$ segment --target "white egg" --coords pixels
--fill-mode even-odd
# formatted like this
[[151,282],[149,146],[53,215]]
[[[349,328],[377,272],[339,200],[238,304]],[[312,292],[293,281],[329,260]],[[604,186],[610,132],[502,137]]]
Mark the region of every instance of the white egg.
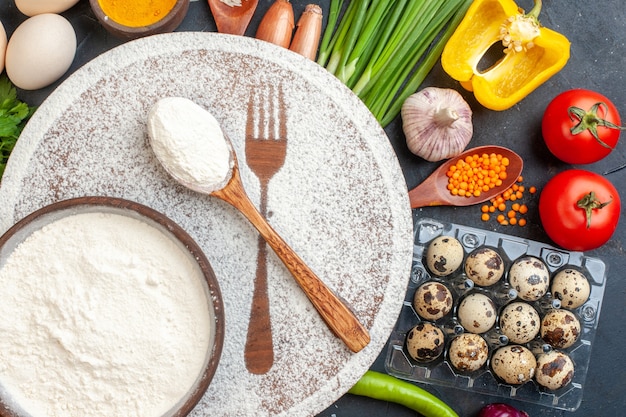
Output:
[[6,32],[2,23],[1,21],[0,23],[0,71],[1,73],[4,69],[5,63],[5,58],[7,43],[7,37]]
[[15,0],[15,4],[20,12],[27,16],[32,16],[45,13],[62,13],[78,3],[79,0]]
[[70,22],[60,15],[47,13],[31,17],[18,26],[10,38],[6,49],[6,71],[9,78],[17,87],[27,90],[35,90],[49,85],[61,78],[67,71],[73,62],[77,46],[76,34]]

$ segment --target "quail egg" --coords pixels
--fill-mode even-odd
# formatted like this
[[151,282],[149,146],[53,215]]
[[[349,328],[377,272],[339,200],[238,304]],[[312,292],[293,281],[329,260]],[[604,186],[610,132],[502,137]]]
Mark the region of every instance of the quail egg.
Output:
[[486,332],[494,326],[497,314],[494,302],[487,296],[481,293],[476,292],[470,294],[463,299],[459,305],[458,310],[458,318],[461,324],[466,331],[477,334]]
[[421,322],[412,328],[407,335],[406,345],[409,355],[415,360],[421,362],[429,362],[435,360],[443,353],[445,345],[445,339],[443,331],[437,326],[428,322]]
[[542,339],[555,348],[567,348],[571,346],[577,341],[581,331],[581,325],[579,320],[571,311],[563,309],[552,309],[546,313],[541,322],[541,329],[540,331]]
[[463,333],[456,337],[450,344],[448,355],[451,364],[460,371],[469,372],[475,371],[481,368],[486,362],[489,355],[489,351],[487,343],[484,338],[479,335],[471,333]]
[[498,282],[504,273],[504,261],[497,251],[488,247],[481,247],[469,254],[465,262],[465,270],[466,274],[476,285],[483,286],[489,286]]
[[550,390],[557,390],[566,386],[572,381],[574,373],[574,364],[570,357],[565,353],[560,351],[553,350],[549,352],[540,354],[537,358],[537,367],[535,379],[538,384]]
[[523,302],[512,302],[504,307],[500,315],[500,326],[502,333],[508,337],[509,341],[515,343],[524,344],[529,342],[535,338],[540,331],[541,321],[539,314],[530,304]]
[[449,289],[444,285],[438,282],[431,282],[423,283],[416,291],[414,297],[413,304],[416,311],[419,316],[427,320],[435,321],[443,317],[449,313],[453,306],[453,297]]
[[513,288],[517,291],[520,298],[527,301],[535,301],[543,297],[548,290],[549,284],[549,272],[547,267],[543,261],[535,257],[529,256],[525,256],[515,261],[509,271],[509,282]]
[[554,297],[560,300],[562,308],[573,309],[578,308],[588,300],[590,293],[590,285],[587,279],[583,273],[575,269],[567,268],[558,272],[553,278],[551,287],[551,291]]
[[535,357],[530,350],[523,346],[519,345],[507,345],[496,350],[491,359],[491,365],[495,374],[506,383],[514,385],[522,384],[532,379],[534,375],[537,366]]
[[432,273],[437,276],[446,276],[456,271],[461,265],[463,261],[464,253],[462,245],[456,238],[449,236],[439,236],[432,241],[429,245],[426,254],[426,262],[427,266]]

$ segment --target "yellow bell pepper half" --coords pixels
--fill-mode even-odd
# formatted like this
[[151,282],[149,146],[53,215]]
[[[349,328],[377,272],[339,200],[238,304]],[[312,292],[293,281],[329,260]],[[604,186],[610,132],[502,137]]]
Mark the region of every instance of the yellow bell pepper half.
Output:
[[[475,0],[444,48],[441,58],[442,69],[467,89],[473,92],[478,102],[487,108],[494,110],[506,110],[520,101],[564,67],[570,57],[570,43],[565,36],[540,25],[537,19],[541,6],[541,0],[535,0],[535,7],[526,15],[513,0]],[[503,55],[495,64],[483,71],[478,68],[483,57],[492,46],[499,42],[503,45]]]

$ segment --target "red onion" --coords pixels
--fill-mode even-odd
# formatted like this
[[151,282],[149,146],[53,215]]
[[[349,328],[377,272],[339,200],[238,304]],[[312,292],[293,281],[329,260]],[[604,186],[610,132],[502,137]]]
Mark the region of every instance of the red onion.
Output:
[[482,408],[478,416],[479,417],[529,417],[527,413],[523,411],[518,410],[510,405],[502,403],[495,403],[493,404],[489,404]]

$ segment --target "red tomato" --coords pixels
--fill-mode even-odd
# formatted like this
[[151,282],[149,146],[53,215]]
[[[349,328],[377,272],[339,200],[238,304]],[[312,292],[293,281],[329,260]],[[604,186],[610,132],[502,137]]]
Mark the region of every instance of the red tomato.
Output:
[[[621,204],[619,194],[611,182],[602,176],[586,170],[572,169],[560,173],[555,176],[546,184],[541,193],[539,201],[539,212],[543,228],[551,239],[558,245],[567,250],[584,251],[595,249],[606,243],[612,236],[617,226],[621,210]],[[590,209],[590,217],[587,217],[585,208],[578,206],[585,196],[589,197],[592,192],[594,198],[587,198],[596,202],[597,207]]]
[[[618,111],[612,102],[606,97],[596,92],[582,89],[576,89],[562,92],[550,102],[544,113],[542,121],[542,134],[545,142],[550,151],[559,159],[570,164],[587,164],[596,162],[605,157],[616,147],[621,131],[621,121]],[[592,132],[597,133],[595,138]]]

